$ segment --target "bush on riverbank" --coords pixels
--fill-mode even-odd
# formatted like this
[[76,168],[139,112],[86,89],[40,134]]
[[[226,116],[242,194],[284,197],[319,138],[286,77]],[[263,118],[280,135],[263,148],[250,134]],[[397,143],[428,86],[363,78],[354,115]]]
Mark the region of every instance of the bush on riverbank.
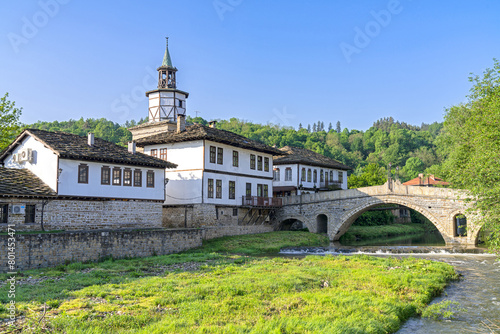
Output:
[[381,238],[401,235],[423,233],[426,231],[425,227],[421,224],[391,224],[393,225],[371,226],[351,226],[347,232],[341,237],[340,241],[346,241],[363,240],[377,238]]
[[[138,259],[120,260],[109,259],[100,263],[83,264],[77,263],[52,269],[32,270],[23,274],[22,278],[32,280],[17,286],[16,305],[25,318],[17,324],[27,333],[32,326],[33,332],[100,333],[132,332],[137,333],[308,333],[380,333],[395,332],[403,321],[423,309],[430,300],[441,292],[449,280],[456,277],[453,268],[447,264],[419,259],[376,258],[367,256],[331,257],[310,256],[302,259],[252,257],[226,254],[227,250],[242,253],[242,249],[258,254],[267,253],[273,245],[283,244],[293,246],[310,240],[311,234],[304,233],[277,232],[251,236],[222,238],[208,242],[204,247],[179,254]],[[7,288],[4,284],[0,289],[0,299],[4,306],[0,308],[0,317],[6,318]]]

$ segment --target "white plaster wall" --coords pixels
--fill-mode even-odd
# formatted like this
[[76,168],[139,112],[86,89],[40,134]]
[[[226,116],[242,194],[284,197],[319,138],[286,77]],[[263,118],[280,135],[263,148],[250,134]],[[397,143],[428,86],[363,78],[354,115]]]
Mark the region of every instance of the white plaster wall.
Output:
[[[206,140],[205,143],[205,169],[229,172],[243,174],[250,176],[273,177],[273,164],[272,155],[246,149],[236,147]],[[220,147],[223,148],[223,164],[221,165],[216,163],[210,163],[210,146]],[[239,162],[238,167],[234,167],[232,164],[233,150],[239,151]],[[254,170],[250,168],[250,155],[252,154],[256,155],[256,169]],[[262,172],[257,169],[257,156],[262,156],[263,161],[262,166]],[[269,158],[269,171],[264,171],[264,159],[265,157]]]
[[13,153],[16,154],[26,148],[31,148],[33,151],[33,162],[24,162],[18,163],[13,161],[13,154],[4,159],[4,166],[8,168],[16,168],[20,169],[25,168],[31,171],[53,190],[57,192],[57,173],[58,157],[55,153],[33,137],[28,135],[19,146],[14,149]]
[[178,204],[197,204],[202,202],[202,175],[203,173],[201,169],[197,170],[183,171],[173,171],[167,169],[166,176],[169,180],[166,189],[166,197],[165,204],[169,205]]
[[[268,197],[272,197],[272,180],[270,180],[252,177],[246,177],[223,174],[207,172],[204,173],[203,191],[204,203],[224,205],[242,205],[242,197],[246,195],[246,183],[252,183],[252,196],[257,196],[257,184],[268,184]],[[208,198],[208,179],[214,179],[214,198]],[[222,198],[220,199],[216,198],[216,180],[222,180]],[[235,199],[229,199],[229,181],[235,181]]]
[[177,164],[177,168],[173,169],[168,169],[168,172],[192,170],[201,170],[203,167],[203,143],[202,139],[197,141],[184,142],[169,144],[163,144],[144,146],[144,154],[151,155],[151,149],[157,149],[157,157],[159,157],[160,148],[167,148],[167,161]]
[[[273,179],[273,185],[274,187],[281,186],[292,186],[296,187],[300,184],[300,180],[298,176],[297,169],[297,164],[287,164],[283,165],[279,165],[273,166],[273,169],[277,167],[280,171],[280,180],[278,181],[274,181]],[[292,172],[292,180],[290,181],[285,181],[285,171],[287,168],[291,168]]]
[[[60,177],[59,188],[59,195],[68,196],[100,197],[126,199],[137,199],[164,200],[164,182],[165,174],[164,169],[141,166],[134,166],[118,164],[112,164],[104,162],[95,162],[75,160],[60,159],[59,166],[62,170]],[[111,179],[112,177],[112,169],[119,166],[122,170],[122,181],[120,186],[116,185],[101,185],[101,166],[109,166],[111,169]],[[132,186],[123,186],[123,168],[129,168],[133,171],[139,168],[142,172],[142,187],[134,187],[132,177]],[[89,184],[78,183],[78,166],[82,163],[89,165]],[[149,170],[155,171],[155,188],[147,188],[146,177]]]

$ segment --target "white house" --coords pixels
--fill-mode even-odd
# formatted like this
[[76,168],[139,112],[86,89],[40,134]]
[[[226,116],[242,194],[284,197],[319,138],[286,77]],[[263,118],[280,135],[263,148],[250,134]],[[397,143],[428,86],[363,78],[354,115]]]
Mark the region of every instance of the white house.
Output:
[[280,206],[281,201],[273,198],[273,156],[284,154],[279,150],[228,131],[217,129],[214,121],[209,127],[199,124],[185,125],[186,100],[188,93],[178,90],[176,76],[177,69],[173,67],[167,45],[162,64],[158,69],[159,75],[157,89],[146,93],[149,99],[148,122],[129,129],[139,150],[150,156],[171,161],[178,166],[165,172],[167,182],[164,216],[164,227],[198,227],[210,224],[245,224],[269,220],[270,208]]
[[283,154],[275,158],[273,162],[273,167],[274,177],[273,182],[274,196],[279,197],[294,195],[299,195],[304,192],[310,192],[341,189],[347,189],[347,171],[352,169],[351,168],[335,160],[331,159],[307,149],[286,146],[280,149]]
[[[132,227],[136,228],[161,226],[161,205],[165,198],[165,168],[174,168],[174,164],[135,151],[135,145],[129,145],[131,150],[97,138],[90,134],[86,137],[60,132],[51,132],[35,129],[29,129],[23,131],[16,139],[0,156],[3,175],[11,174],[11,179],[3,178],[0,182],[5,189],[0,195],[1,211],[9,210],[9,203],[12,221],[34,224],[40,222],[44,213],[45,223],[49,228],[64,229],[100,228]],[[30,178],[35,181],[21,185],[11,180],[16,174],[18,180],[28,177],[25,171],[29,171]],[[45,193],[34,193],[31,184],[44,184]],[[12,210],[14,204],[16,208],[24,206],[23,213],[17,215]],[[38,229],[38,225],[22,225],[22,229]]]

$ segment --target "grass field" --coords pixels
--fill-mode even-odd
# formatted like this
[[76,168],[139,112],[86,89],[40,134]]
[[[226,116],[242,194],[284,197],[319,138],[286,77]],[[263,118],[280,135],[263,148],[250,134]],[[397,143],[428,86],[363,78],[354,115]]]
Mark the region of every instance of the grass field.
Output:
[[[107,260],[99,263],[77,263],[50,269],[33,270],[23,274],[21,285],[17,285],[16,300],[21,317],[16,330],[29,333],[281,333],[394,333],[408,317],[423,311],[432,298],[441,292],[449,280],[457,278],[453,268],[446,264],[419,259],[376,258],[367,256],[331,257],[310,256],[303,258],[264,257],[282,247],[301,245],[319,246],[326,243],[325,237],[305,232],[276,232],[257,235],[221,238],[207,242],[202,248],[178,254],[140,259]],[[7,286],[0,287],[0,317],[6,317]]]
[[347,232],[341,237],[341,240],[356,240],[360,239],[363,240],[377,238],[385,238],[394,236],[423,233],[427,231],[422,224],[389,224],[391,225],[367,226],[351,226]]

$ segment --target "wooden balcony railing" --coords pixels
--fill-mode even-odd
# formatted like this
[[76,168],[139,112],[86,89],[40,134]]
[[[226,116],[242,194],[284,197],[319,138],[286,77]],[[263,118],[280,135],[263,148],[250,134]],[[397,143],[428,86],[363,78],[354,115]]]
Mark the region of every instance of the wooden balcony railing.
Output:
[[243,196],[242,199],[242,205],[245,206],[266,207],[281,207],[282,205],[282,198],[267,197],[247,196]]

